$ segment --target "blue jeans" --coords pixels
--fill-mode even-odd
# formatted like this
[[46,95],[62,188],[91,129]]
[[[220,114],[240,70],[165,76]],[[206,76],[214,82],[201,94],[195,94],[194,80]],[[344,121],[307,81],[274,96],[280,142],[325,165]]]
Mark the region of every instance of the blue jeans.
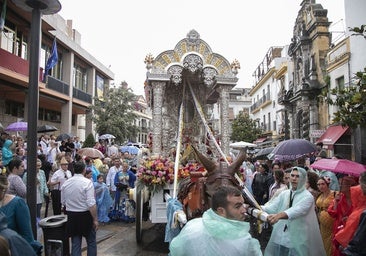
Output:
[[[93,228],[87,237],[85,237],[87,244],[87,256],[96,256],[97,254],[96,234],[96,232],[94,228]],[[73,236],[72,238],[71,236],[72,245],[71,256],[81,256],[82,254],[81,252],[82,236]]]

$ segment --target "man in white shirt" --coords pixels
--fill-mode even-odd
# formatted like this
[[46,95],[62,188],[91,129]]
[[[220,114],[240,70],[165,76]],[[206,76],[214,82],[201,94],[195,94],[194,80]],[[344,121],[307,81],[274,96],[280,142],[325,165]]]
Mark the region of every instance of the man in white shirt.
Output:
[[79,138],[80,137],[74,137],[74,143],[73,141],[75,148],[76,153],[80,148],[81,150],[81,144]]
[[49,185],[51,189],[51,194],[53,210],[54,215],[58,215],[61,214],[61,194],[60,189],[65,181],[73,176],[69,170],[68,171],[68,166],[69,164],[65,158],[64,156],[60,161],[60,169],[55,172],[52,176],[49,182]]
[[58,145],[59,147],[58,142],[51,140],[50,141],[50,146],[48,151],[46,155],[47,155],[47,161],[52,164],[52,165],[56,163],[56,157],[61,151],[60,152]]
[[40,144],[42,152],[41,153],[46,155],[48,153],[50,145],[49,144],[49,136],[47,135],[42,135],[40,138],[39,144]]
[[68,218],[67,223],[67,235],[71,237],[72,246],[71,255],[81,256],[81,249],[82,237],[85,237],[87,244],[87,256],[96,256],[97,254],[96,233],[98,226],[97,210],[95,196],[94,186],[91,180],[84,177],[86,165],[80,161],[74,164],[74,176],[66,181],[61,188],[61,202],[66,208]]
[[119,155],[119,151],[118,147],[115,146],[114,142],[111,142],[111,146],[109,146],[107,151],[107,155],[112,158],[117,157]]
[[121,164],[121,160],[119,157],[115,157],[113,160],[114,164],[115,165],[110,168],[106,177],[106,184],[109,189],[111,195],[113,200],[115,199],[116,187],[114,183],[114,181],[116,173],[122,170]]

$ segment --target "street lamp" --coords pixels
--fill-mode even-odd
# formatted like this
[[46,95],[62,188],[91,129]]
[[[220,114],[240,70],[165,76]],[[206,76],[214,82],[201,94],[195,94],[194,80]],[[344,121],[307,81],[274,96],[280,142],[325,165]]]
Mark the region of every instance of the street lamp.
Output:
[[37,237],[36,218],[36,172],[37,150],[37,126],[39,102],[39,56],[41,44],[41,15],[43,14],[48,15],[58,13],[61,9],[61,3],[57,0],[12,0],[15,5],[26,11],[32,11],[30,52],[29,71],[28,100],[28,115],[27,146],[27,202],[30,210],[31,224],[34,237]]

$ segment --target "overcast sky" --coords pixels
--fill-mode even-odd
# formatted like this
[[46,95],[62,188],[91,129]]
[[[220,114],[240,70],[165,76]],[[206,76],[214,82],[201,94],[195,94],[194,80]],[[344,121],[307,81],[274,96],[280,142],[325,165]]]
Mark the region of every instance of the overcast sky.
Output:
[[[253,85],[252,74],[271,46],[282,46],[290,43],[295,22],[302,0],[224,0],[213,0],[209,1],[199,0],[187,0],[183,1],[169,0],[138,0],[134,1],[114,0],[60,0],[62,8],[59,13],[65,20],[72,19],[74,28],[81,34],[81,45],[85,49],[103,64],[114,72],[116,85],[125,80],[136,94],[143,94],[143,87],[146,76],[146,70],[144,62],[145,57],[149,52],[155,57],[163,51],[173,49],[180,40],[184,39],[190,30],[195,29],[200,35],[201,39],[210,45],[212,51],[222,55],[231,63],[235,59],[239,60],[241,67],[239,71],[237,87],[249,88]],[[344,30],[344,7],[343,0],[317,0],[328,12],[329,21],[337,24],[330,29],[337,31]],[[339,35],[334,33],[333,37]]]

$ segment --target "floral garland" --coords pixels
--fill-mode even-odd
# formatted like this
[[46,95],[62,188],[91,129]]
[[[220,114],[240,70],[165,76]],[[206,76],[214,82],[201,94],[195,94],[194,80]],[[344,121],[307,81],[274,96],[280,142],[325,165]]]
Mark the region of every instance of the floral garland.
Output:
[[[167,185],[174,183],[174,162],[167,158],[159,157],[152,157],[144,160],[137,172],[137,188],[141,190],[143,186],[146,186],[151,193],[154,194],[162,190]],[[199,170],[203,168],[197,163],[188,163],[188,164],[179,168],[178,173],[178,181],[179,181],[190,176],[190,172]]]
[[168,184],[173,183],[174,179],[174,162],[173,162],[166,158],[158,157],[153,157],[145,160],[140,167],[137,172],[138,186],[145,185],[151,193],[155,193],[159,191]]

